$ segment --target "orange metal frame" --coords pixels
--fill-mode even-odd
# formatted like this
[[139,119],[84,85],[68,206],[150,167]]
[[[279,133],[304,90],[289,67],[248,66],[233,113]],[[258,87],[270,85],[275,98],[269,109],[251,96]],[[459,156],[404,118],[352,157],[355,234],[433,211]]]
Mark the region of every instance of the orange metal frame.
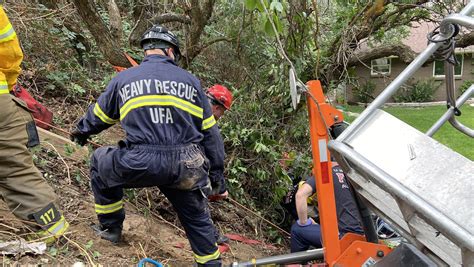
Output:
[[338,221],[337,218],[330,155],[327,145],[329,138],[327,129],[336,123],[343,121],[343,113],[326,103],[320,81],[315,80],[307,82],[309,93],[307,96],[313,163],[313,174],[316,179],[316,185],[322,237],[322,243],[325,250],[325,261],[328,266],[360,266],[366,262],[377,261],[382,257],[390,253],[391,249],[385,245],[367,242],[364,236],[353,234],[347,234],[339,241]]

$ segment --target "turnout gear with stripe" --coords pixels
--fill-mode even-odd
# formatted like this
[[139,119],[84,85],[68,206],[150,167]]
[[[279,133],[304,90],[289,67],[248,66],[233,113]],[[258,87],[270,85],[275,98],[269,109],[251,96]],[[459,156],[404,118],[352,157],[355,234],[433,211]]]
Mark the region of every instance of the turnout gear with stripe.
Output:
[[23,54],[16,34],[4,10],[2,5],[0,3],[0,73],[0,94],[9,94],[13,87],[21,70],[20,67],[23,58]]
[[56,200],[56,194],[43,178],[41,174],[34,165],[32,155],[27,148],[40,144],[33,118],[25,103],[10,94],[20,72],[20,66],[23,56],[16,34],[0,3],[0,105],[3,109],[0,113],[0,193],[13,214],[19,218],[32,224],[32,228],[38,230],[36,237],[43,237],[48,244],[65,233],[69,225],[62,215],[53,204]]
[[[104,231],[112,229],[119,233],[125,218],[123,198],[123,188],[136,188],[158,186],[173,205],[186,232],[197,262],[201,264],[220,264],[220,254],[217,247],[214,229],[207,206],[206,194],[211,193],[211,185],[221,185],[219,191],[225,192],[225,182],[223,174],[224,146],[210,106],[197,78],[177,66],[171,58],[159,55],[148,55],[139,66],[122,71],[111,81],[104,92],[78,123],[77,130],[84,137],[96,134],[120,121],[127,137],[115,147],[101,147],[94,152],[91,162],[91,184],[96,203],[95,208],[100,224],[100,229]],[[101,235],[105,239],[110,240],[109,236]],[[115,235],[114,240],[121,239]]]

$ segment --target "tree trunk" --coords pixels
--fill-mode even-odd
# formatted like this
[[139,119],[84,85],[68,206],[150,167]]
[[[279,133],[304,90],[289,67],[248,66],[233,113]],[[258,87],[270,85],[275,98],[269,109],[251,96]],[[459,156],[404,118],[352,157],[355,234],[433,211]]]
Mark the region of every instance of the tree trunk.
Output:
[[410,63],[415,58],[416,54],[411,48],[406,45],[402,44],[392,44],[388,45],[384,45],[376,47],[361,51],[358,51],[351,56],[347,64],[348,66],[352,66],[360,62],[367,62],[371,60],[391,56],[398,56],[400,60],[406,63]]
[[105,23],[100,16],[97,11],[93,0],[73,0],[79,14],[82,18],[87,27],[93,36],[96,42],[98,47],[102,54],[108,62],[115,66],[130,67],[131,65],[126,58],[120,46],[120,40],[115,39],[112,35]]
[[120,40],[122,36],[122,21],[120,11],[115,1],[116,0],[108,0],[107,5],[109,17],[110,24],[110,28],[112,36],[118,40]]

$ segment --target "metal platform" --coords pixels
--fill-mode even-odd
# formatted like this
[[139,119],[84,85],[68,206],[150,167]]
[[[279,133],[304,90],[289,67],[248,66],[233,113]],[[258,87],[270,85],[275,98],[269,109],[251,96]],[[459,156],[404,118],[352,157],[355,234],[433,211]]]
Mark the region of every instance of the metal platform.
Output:
[[[471,138],[465,145],[474,149],[474,131],[457,120],[455,115],[460,115],[459,108],[470,97],[474,95],[474,84],[456,100],[453,57],[455,45],[454,38],[459,26],[474,29],[474,1],[470,1],[460,13],[447,16],[440,24],[439,30],[429,34],[429,46],[410,63],[408,67],[396,78],[338,138],[329,143],[329,148],[348,176],[356,191],[371,209],[394,227],[398,232],[439,265],[460,266],[474,266],[474,162],[453,151],[430,137],[447,121],[456,129]],[[448,111],[424,134],[380,109],[397,91],[434,53],[445,61],[445,75]]]
[[[472,255],[474,244],[474,162],[453,151],[384,111],[376,110],[358,131],[346,137],[344,143],[333,141],[330,146],[338,161],[348,164],[341,164],[359,194],[374,212],[386,220],[422,251],[430,255],[439,263],[443,262],[451,266],[465,264],[472,266],[474,262],[462,260],[461,248],[465,248],[464,257],[468,260]],[[427,208],[431,211],[431,215],[424,212]],[[474,142],[466,145],[474,146]],[[398,186],[400,190],[392,190]],[[441,220],[440,223],[431,219]]]

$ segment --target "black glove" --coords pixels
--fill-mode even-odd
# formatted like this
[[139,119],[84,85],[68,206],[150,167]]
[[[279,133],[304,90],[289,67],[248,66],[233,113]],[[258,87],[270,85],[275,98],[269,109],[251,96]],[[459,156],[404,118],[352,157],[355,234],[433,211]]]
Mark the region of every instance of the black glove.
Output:
[[211,187],[212,189],[210,195],[217,195],[225,193],[227,190],[225,181],[219,181],[217,182],[211,182]]
[[89,135],[84,134],[81,132],[76,128],[75,130],[71,132],[70,136],[70,140],[73,141],[78,144],[82,146],[86,145],[88,141]]

